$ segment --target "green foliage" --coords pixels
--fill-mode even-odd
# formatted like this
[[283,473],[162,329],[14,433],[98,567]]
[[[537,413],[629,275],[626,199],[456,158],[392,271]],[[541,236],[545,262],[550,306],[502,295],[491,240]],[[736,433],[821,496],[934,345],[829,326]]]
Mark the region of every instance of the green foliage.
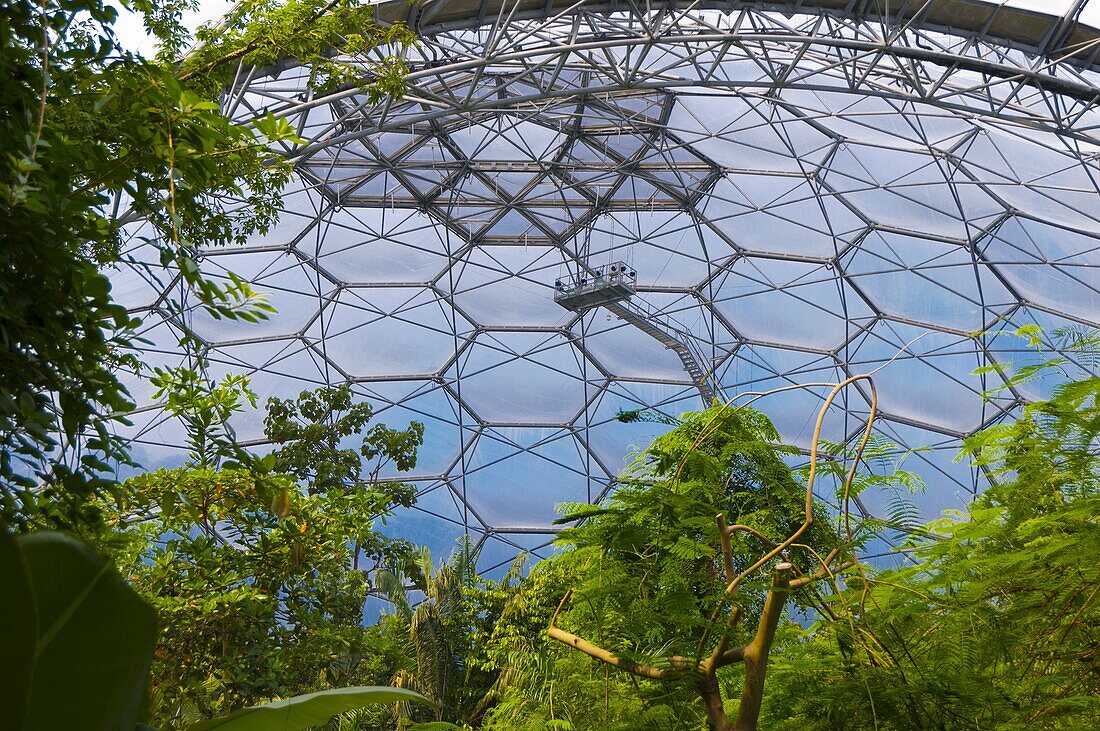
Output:
[[2,609],[3,699],[0,703],[6,729],[76,728],[109,731],[134,728],[142,715],[146,676],[152,656],[157,630],[155,612],[128,587],[113,566],[64,533],[42,532],[14,538],[0,528],[0,577],[6,593]]
[[[269,154],[249,130],[235,126],[173,79],[172,70],[120,53],[109,30],[116,11],[91,0],[73,3],[13,4],[3,16],[4,48],[0,60],[0,98],[6,113],[0,117],[0,337],[6,345],[0,352],[0,476],[6,517],[19,520],[45,512],[45,521],[64,525],[82,519],[82,497],[108,485],[100,476],[112,461],[126,461],[125,447],[110,435],[110,422],[132,406],[113,369],[138,366],[125,354],[135,320],[111,299],[109,283],[96,267],[117,257],[117,228],[103,213],[108,191],[126,191],[137,214],[149,216],[165,233],[164,263],[176,262],[190,283],[201,282],[186,251],[196,241],[220,243],[269,226],[274,212],[273,198],[287,171],[262,164]],[[244,184],[252,190],[257,208],[229,214],[215,203],[219,195],[241,191]],[[53,459],[58,447],[71,445],[86,435],[76,464]],[[52,489],[33,490],[42,481]]]
[[268,509],[278,491],[293,489],[293,483],[281,476],[259,476],[247,470],[190,469],[160,471],[136,478],[129,484],[138,496],[108,517],[117,534],[111,537],[112,546],[133,586],[152,602],[166,622],[153,667],[153,689],[157,722],[168,728],[267,699],[343,683],[354,670],[357,655],[365,652],[360,624],[367,585],[364,573],[348,569],[353,557],[349,541],[370,530],[370,514],[364,514],[362,500],[303,497],[296,500],[284,519]]
[[647,422],[658,423],[675,426],[681,423],[679,419],[656,411],[636,409],[637,410],[620,410],[615,417],[617,421],[624,423]]
[[[115,501],[104,506],[110,528],[99,539],[113,552],[136,589],[156,607],[166,623],[153,666],[153,699],[156,722],[169,729],[271,698],[291,696],[320,688],[358,685],[369,674],[373,635],[362,624],[370,570],[407,563],[412,547],[404,540],[387,538],[374,529],[396,504],[412,504],[413,489],[400,483],[343,482],[343,478],[359,474],[361,465],[346,462],[347,451],[336,448],[340,437],[363,436],[363,448],[378,460],[400,459],[408,466],[415,464],[415,448],[388,430],[365,429],[369,411],[352,407],[346,387],[301,394],[297,402],[270,402],[267,436],[284,444],[266,457],[218,464],[232,438],[227,419],[248,400],[248,381],[232,376],[214,384],[183,369],[165,373],[165,382],[187,386],[173,391],[173,409],[185,420],[193,452],[188,466],[131,477]],[[294,449],[307,439],[316,439],[312,449]],[[242,457],[240,450],[230,449],[230,456]]]
[[[781,457],[793,451],[779,445],[778,435],[769,421],[759,412],[720,406],[684,417],[683,424],[657,440],[629,466],[619,488],[600,510],[579,526],[562,532],[560,539],[586,567],[566,621],[583,619],[585,625],[600,630],[604,645],[640,661],[671,655],[698,657],[712,648],[698,646],[699,636],[709,627],[711,614],[722,602],[726,584],[715,515],[722,512],[730,523],[746,524],[776,542],[797,531],[803,520],[805,489]],[[743,570],[769,548],[756,537],[739,532],[731,538],[735,570]],[[817,520],[805,542],[824,554],[838,543],[826,520]],[[769,579],[766,574],[746,585],[745,609],[759,609]],[[803,553],[794,560],[804,572],[816,570],[814,561]]]
[[1100,474],[1100,379],[1089,375],[1056,387],[1051,398],[1024,407],[1021,418],[989,428],[966,441],[963,455],[988,473],[993,484],[966,511],[957,511],[927,526],[927,536],[914,538],[908,547],[915,564],[873,576],[870,595],[847,598],[864,609],[851,623],[823,623],[806,632],[789,632],[772,671],[769,729],[834,729],[842,718],[846,729],[1082,729],[1100,726],[1100,542]]
[[[924,532],[922,513],[912,498],[925,492],[926,486],[920,474],[903,469],[907,460],[916,450],[899,451],[896,445],[878,435],[872,433],[861,455],[862,468],[852,476],[847,496],[850,501],[857,501],[864,492],[869,490],[886,495],[885,515],[877,517],[850,518],[845,529],[852,529],[852,540],[857,547],[873,535],[887,531],[903,541],[906,536]],[[818,461],[817,492],[824,493],[831,481],[836,493],[834,512],[841,512],[844,486],[851,460],[855,458],[855,446],[847,443],[824,443],[824,451],[830,458]],[[806,475],[809,467],[801,469],[799,474]]]
[[[394,604],[395,613],[385,619],[385,631],[402,642],[406,659],[393,673],[394,684],[418,690],[433,702],[433,709],[398,708],[398,726],[413,731],[428,731],[433,728],[461,728],[480,727],[483,716],[493,701],[492,690],[499,677],[500,669],[482,661],[494,628],[516,590],[524,558],[520,557],[500,582],[488,582],[476,575],[477,552],[464,539],[449,560],[437,569],[428,550],[422,549],[415,564],[404,574],[382,571],[377,582]],[[409,587],[422,593],[424,598],[415,607],[410,604],[407,592]]]
[[[717,405],[706,411],[683,416],[678,426],[638,455],[620,479],[620,486],[601,507],[568,506],[563,522],[583,518],[581,525],[563,531],[559,539],[566,550],[536,566],[517,597],[493,628],[492,650],[483,662],[507,667],[499,692],[500,700],[490,716],[490,728],[531,728],[626,729],[639,728],[696,729],[706,724],[692,673],[668,673],[662,681],[634,678],[545,638],[550,619],[567,588],[576,589],[556,624],[626,659],[669,670],[672,656],[701,659],[712,651],[724,633],[725,612],[719,614],[722,626],[711,625],[716,607],[730,607],[723,597],[728,580],[723,564],[715,515],[722,512],[730,523],[746,524],[776,543],[795,532],[804,519],[805,485],[783,460],[794,451],[781,445],[773,425],[760,412]],[[744,645],[753,634],[770,580],[767,573],[747,581],[737,601],[743,613],[728,635],[733,646]],[[758,537],[740,531],[732,536],[734,570],[742,571],[771,547]],[[821,512],[803,541],[822,555],[838,545],[839,538]],[[818,566],[813,556],[799,549],[788,556],[803,572],[812,573]],[[731,667],[718,673],[727,695],[736,684],[738,671]]]
[[[127,585],[112,565],[69,536],[53,532],[37,532],[16,538],[0,529],[0,578],[10,594],[1,606],[4,663],[0,666],[5,692],[0,702],[6,729],[78,728],[111,730],[149,727],[139,724],[148,713],[146,687],[157,634],[156,612]],[[427,703],[427,699],[413,691],[389,687],[350,687],[312,693],[248,708],[189,726],[193,731],[218,728],[233,731],[270,728],[301,729],[326,723],[332,716],[369,705],[391,703]]]
[[[413,42],[415,36],[401,24],[379,26],[373,22],[374,10],[369,3],[353,0],[254,0],[241,3],[231,9],[218,27],[201,29],[197,35],[200,45],[183,62],[183,79],[201,76],[218,85],[228,84],[237,62],[262,69],[291,57],[311,69],[311,84],[322,89],[345,85],[364,88],[374,102],[388,95],[399,96],[405,92],[404,78],[407,68],[403,58],[394,53],[377,60],[368,60],[365,53],[380,46],[398,49]],[[370,70],[366,79],[360,66],[365,63]],[[346,62],[349,56],[355,63]]]
[[[235,124],[219,112],[218,97],[237,63],[265,64],[291,56],[314,65],[326,79],[360,83],[374,96],[402,92],[402,63],[383,59],[371,79],[352,79],[350,69],[328,54],[334,45],[362,54],[377,43],[401,45],[412,40],[405,29],[375,27],[366,8],[354,2],[246,2],[238,4],[221,27],[203,30],[200,49],[179,68],[176,56],[189,42],[179,19],[193,0],[131,0],[162,44],[162,59],[153,62],[124,52],[112,33],[116,10],[100,0],[49,0],[6,5],[0,24],[4,42],[0,60],[0,260],[0,513],[18,530],[34,525],[73,526],[96,523],[91,497],[116,490],[109,471],[129,461],[126,446],[111,429],[133,406],[116,372],[142,368],[130,350],[137,320],[113,299],[103,269],[119,261],[118,225],[110,213],[111,196],[118,194],[128,220],[150,223],[148,241],[158,248],[166,279],[178,276],[189,296],[214,317],[258,321],[274,311],[262,295],[234,274],[223,284],[203,276],[198,261],[200,249],[239,243],[273,225],[290,167],[274,150],[299,141],[290,122],[268,115],[247,126]],[[163,306],[179,310],[183,303],[169,300]]]
[[[297,401],[274,399],[268,401],[265,423],[268,438],[281,446],[276,453],[275,468],[309,484],[312,492],[356,489],[363,481],[374,482],[383,468],[391,461],[399,471],[406,471],[415,466],[416,452],[423,442],[424,427],[420,422],[413,422],[404,430],[393,430],[380,423],[365,429],[374,414],[368,403],[353,404],[350,389],[342,386],[301,393]],[[390,496],[394,501],[406,507],[411,503],[411,491]],[[347,437],[362,436],[357,448],[342,447]],[[362,474],[364,460],[370,462],[369,475]]]
[[229,374],[217,383],[205,376],[202,362],[197,367],[155,368],[150,380],[155,389],[153,399],[163,400],[165,410],[183,421],[187,435],[187,445],[190,451],[190,465],[201,468],[216,467],[224,457],[247,458],[236,448],[235,435],[229,421],[232,414],[241,410],[244,402],[256,407],[256,394],[250,389],[248,379],[241,374]]
[[620,731],[647,728],[671,729],[690,725],[699,718],[694,700],[671,694],[656,683],[611,670],[546,638],[546,629],[565,589],[581,580],[585,568],[573,553],[565,553],[534,566],[517,591],[512,593],[485,641],[480,644],[474,658],[486,669],[501,671],[483,727],[497,731],[570,731],[574,729]]
[[[5,39],[0,57],[0,191],[0,377],[0,493],[4,515],[9,521],[42,505],[50,507],[59,495],[87,492],[100,486],[94,476],[103,460],[120,457],[125,450],[109,436],[102,415],[130,408],[126,393],[110,370],[115,350],[126,346],[130,315],[111,301],[108,282],[82,253],[111,237],[112,227],[93,211],[105,198],[88,189],[80,153],[66,140],[66,130],[50,123],[59,100],[77,91],[86,75],[77,69],[105,63],[111,47],[64,34],[73,10],[55,5],[7,4],[0,20],[0,34]],[[50,459],[62,439],[72,440],[85,428],[94,428],[95,439],[76,466]],[[89,17],[84,25],[107,22],[114,12],[97,4],[86,5]],[[41,479],[58,487],[45,495],[36,495],[31,489]],[[57,511],[77,509],[69,504]]]

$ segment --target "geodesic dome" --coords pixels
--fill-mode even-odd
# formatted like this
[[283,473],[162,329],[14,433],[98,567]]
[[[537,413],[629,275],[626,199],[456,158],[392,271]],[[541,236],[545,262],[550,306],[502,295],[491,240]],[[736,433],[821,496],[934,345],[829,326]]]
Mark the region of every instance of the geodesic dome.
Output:
[[[616,421],[619,411],[645,409],[673,415],[703,407],[707,387],[721,397],[797,383],[828,382],[877,369],[881,436],[903,449],[922,447],[906,464],[924,475],[929,491],[916,499],[928,518],[971,499],[982,477],[954,458],[959,440],[1041,394],[1042,383],[981,396],[1004,382],[982,365],[1035,362],[1022,340],[973,333],[1100,326],[1100,119],[1097,63],[1100,33],[1079,22],[1086,2],[868,1],[633,3],[436,0],[379,4],[380,20],[408,22],[422,38],[407,54],[411,69],[407,96],[374,104],[357,88],[318,93],[292,62],[269,70],[242,69],[224,104],[241,121],[269,112],[291,119],[307,143],[284,152],[297,164],[280,224],[245,247],[205,252],[203,268],[216,277],[234,271],[268,294],[279,313],[262,324],[216,322],[195,309],[179,320],[162,307],[174,284],[144,268],[140,226],[131,227],[133,266],[116,274],[116,295],[146,317],[147,363],[178,364],[177,339],[186,326],[206,344],[212,368],[250,374],[259,394],[286,397],[323,384],[349,382],[386,423],[425,422],[426,441],[410,479],[420,487],[419,503],[386,527],[445,554],[463,532],[482,543],[482,565],[493,567],[525,548],[540,556],[553,534],[557,503],[597,501],[611,487],[627,453],[669,427]],[[141,404],[130,432],[138,459],[151,468],[180,461],[181,430],[135,381],[131,389]],[[572,311],[554,300],[569,283],[595,282],[614,261],[636,274],[633,295],[617,304]],[[780,393],[758,403],[790,442],[806,448],[824,389]],[[824,437],[840,443],[858,434],[868,413],[867,393],[856,387],[825,420]],[[241,416],[237,434],[262,449],[262,413]],[[864,495],[865,510],[881,510],[885,496]]]

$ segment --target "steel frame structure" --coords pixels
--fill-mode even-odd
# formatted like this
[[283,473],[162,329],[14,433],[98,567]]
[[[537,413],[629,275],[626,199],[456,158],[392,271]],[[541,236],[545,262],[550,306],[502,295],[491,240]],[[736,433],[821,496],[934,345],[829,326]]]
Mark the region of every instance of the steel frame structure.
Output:
[[[930,517],[980,490],[981,476],[950,460],[958,441],[1042,393],[1042,383],[981,397],[1001,382],[995,374],[973,375],[983,364],[1031,362],[1036,356],[1011,336],[973,338],[1038,323],[1055,351],[1054,328],[1100,326],[1100,33],[1077,22],[1084,0],[1053,17],[975,0],[746,2],[559,2],[440,0],[410,6],[402,0],[379,4],[379,20],[412,24],[422,41],[404,52],[410,68],[406,97],[373,104],[357,87],[319,93],[293,61],[269,69],[241,68],[223,100],[226,111],[242,121],[270,112],[292,120],[306,143],[281,150],[298,170],[280,226],[242,249],[205,251],[207,272],[236,272],[270,294],[281,314],[249,328],[210,322],[196,310],[179,319],[164,306],[178,284],[143,266],[142,225],[132,224],[132,265],[116,277],[123,302],[147,314],[148,361],[178,363],[174,342],[185,327],[206,343],[215,368],[252,373],[257,391],[283,396],[323,383],[348,382],[389,421],[425,420],[429,442],[413,478],[422,486],[420,504],[388,527],[445,553],[456,535],[476,534],[486,566],[500,565],[519,549],[544,551],[557,502],[595,502],[609,489],[631,443],[643,445],[665,426],[615,422],[617,410],[645,408],[672,414],[699,407],[699,395],[678,359],[636,329],[601,312],[568,313],[552,303],[555,276],[625,257],[638,272],[638,296],[658,316],[676,318],[724,392],[836,379],[879,367],[884,437],[903,448],[931,447],[915,456],[931,488],[920,504]],[[137,412],[132,435],[139,456],[153,466],[175,460],[179,426],[149,402]],[[763,405],[787,439],[804,445],[818,395],[790,391]],[[838,443],[858,432],[867,402],[853,395],[825,427]],[[361,57],[335,56],[365,74],[393,48]],[[247,414],[238,429],[258,441],[260,414]],[[868,510],[881,509],[889,496],[869,496]]]

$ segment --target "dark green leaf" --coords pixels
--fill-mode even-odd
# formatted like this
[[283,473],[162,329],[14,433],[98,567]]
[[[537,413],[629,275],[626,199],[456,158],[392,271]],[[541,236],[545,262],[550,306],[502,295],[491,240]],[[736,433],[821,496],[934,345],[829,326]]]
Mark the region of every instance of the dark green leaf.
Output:
[[409,690],[390,687],[368,686],[336,689],[303,695],[263,705],[240,710],[223,717],[200,722],[189,727],[189,731],[262,731],[296,731],[312,726],[321,725],[337,714],[375,704],[412,702],[430,704],[424,696]]
[[126,730],[136,725],[157,632],[155,611],[130,588],[112,566],[71,537],[58,533],[35,533],[18,539],[25,558],[38,612],[37,656],[26,729]]
[[3,589],[3,597],[0,601],[0,689],[0,716],[10,728],[23,728],[33,673],[38,626],[33,594],[25,561],[16,541],[4,528],[0,526],[0,585]]

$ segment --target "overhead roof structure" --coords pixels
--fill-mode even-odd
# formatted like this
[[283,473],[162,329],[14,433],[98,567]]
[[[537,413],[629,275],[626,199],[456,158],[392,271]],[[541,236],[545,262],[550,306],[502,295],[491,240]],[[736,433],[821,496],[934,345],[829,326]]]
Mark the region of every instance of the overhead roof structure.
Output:
[[[483,565],[506,563],[520,548],[544,554],[559,503],[596,501],[610,489],[632,445],[643,446],[667,427],[658,422],[620,423],[617,413],[641,408],[672,415],[704,405],[679,341],[723,397],[792,384],[831,381],[875,369],[882,412],[879,435],[902,450],[922,447],[907,462],[929,485],[916,500],[929,518],[971,499],[982,477],[953,459],[960,439],[1005,417],[1044,391],[1041,382],[982,396],[1005,384],[987,365],[1035,362],[1023,339],[1001,334],[1037,324],[1054,351],[1057,329],[1100,326],[1100,32],[1080,22],[1086,2],[873,1],[701,2],[394,0],[378,5],[381,21],[410,23],[422,40],[408,52],[409,90],[404,98],[374,103],[356,87],[321,93],[292,61],[270,69],[241,69],[224,105],[240,121],[270,112],[292,120],[306,143],[284,151],[297,168],[278,227],[242,248],[206,251],[203,268],[215,277],[235,272],[268,294],[280,313],[262,324],[215,322],[195,309],[181,321],[163,307],[175,284],[140,262],[151,254],[133,225],[132,265],[116,274],[116,296],[146,317],[147,363],[177,363],[179,334],[187,327],[206,344],[213,369],[249,373],[258,393],[286,397],[322,384],[349,382],[388,424],[424,421],[427,439],[412,478],[422,491],[417,505],[386,527],[445,553],[464,532],[481,541]],[[575,313],[554,303],[556,280],[586,276],[617,260],[637,272],[631,316],[601,308]],[[131,388],[141,403],[130,432],[138,458],[151,467],[180,461],[181,429],[135,380]],[[758,403],[791,443],[806,447],[823,390],[780,393]],[[868,412],[867,393],[854,388],[825,422],[825,438],[840,443],[858,433]],[[243,414],[238,435],[261,446],[262,413]],[[863,495],[865,510],[885,511],[890,495]],[[368,70],[376,56],[342,59]]]

